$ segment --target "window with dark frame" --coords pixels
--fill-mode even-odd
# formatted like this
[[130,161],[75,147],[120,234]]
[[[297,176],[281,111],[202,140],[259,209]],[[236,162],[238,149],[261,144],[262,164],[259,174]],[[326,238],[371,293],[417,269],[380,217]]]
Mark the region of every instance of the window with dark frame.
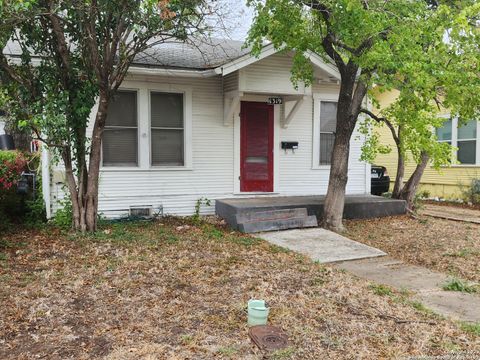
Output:
[[107,167],[116,166],[138,166],[138,130],[137,107],[137,92],[121,90],[116,93],[110,103],[103,136],[102,145],[102,152],[103,166]]
[[151,166],[184,166],[184,93],[151,92],[150,105],[151,103]]
[[327,101],[320,101],[320,154],[319,165],[331,165],[331,160],[335,138],[337,106],[337,102]]

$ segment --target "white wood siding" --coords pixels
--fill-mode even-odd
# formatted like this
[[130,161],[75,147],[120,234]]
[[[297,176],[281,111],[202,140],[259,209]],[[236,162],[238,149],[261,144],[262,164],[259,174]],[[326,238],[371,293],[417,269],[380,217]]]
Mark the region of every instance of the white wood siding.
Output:
[[[281,150],[279,154],[280,158],[279,170],[280,174],[279,192],[286,194],[326,194],[328,185],[329,171],[329,167],[315,168],[312,167],[313,159],[313,135],[312,131],[313,125],[313,97],[308,97],[303,103],[301,107],[287,129],[280,129],[280,141],[299,141],[299,147],[294,153]],[[347,193],[352,194],[363,194],[366,192],[365,183],[366,179],[365,172],[365,164],[359,160],[362,142],[357,139],[358,134],[356,131],[352,137],[347,188]]]
[[234,91],[238,90],[239,86],[239,73],[240,72],[236,71],[232,73],[227,75],[223,78],[224,93],[225,92]]
[[[99,212],[108,217],[126,215],[130,206],[139,205],[164,206],[164,214],[189,215],[194,212],[195,202],[201,197],[212,199],[252,195],[236,193],[237,155],[234,154],[235,148],[236,125],[223,126],[223,90],[232,89],[237,74],[225,79],[219,76],[210,78],[185,78],[160,76],[138,77],[129,77],[123,85],[127,89],[134,81],[135,86],[141,85],[140,93],[147,94],[147,90],[158,84],[190,87],[192,95],[192,135],[191,139],[192,157],[191,167],[187,169],[166,169],[150,168],[143,163],[142,168],[130,169],[113,169],[103,168],[100,175]],[[325,194],[327,189],[329,169],[312,169],[313,137],[313,97],[308,95],[287,129],[281,128],[277,120],[275,128],[276,180],[276,195],[311,194]],[[251,90],[271,91],[271,95],[295,92],[290,82],[290,59],[285,55],[275,55],[249,66],[244,71],[246,81]],[[352,141],[347,193],[365,193],[368,188],[366,182],[369,175],[366,165],[358,161],[361,143],[354,134]],[[51,187],[52,209],[57,210],[57,200],[63,198],[62,185],[52,181]],[[299,149],[293,153],[280,150],[280,142],[282,141],[299,141]],[[314,84],[313,92],[338,91],[338,85],[319,86]],[[202,213],[213,213],[215,207],[202,208]],[[148,115],[141,113],[138,121],[148,121]],[[139,153],[148,153],[149,149],[139,149]],[[279,106],[275,112],[278,117],[282,110]],[[139,126],[148,130],[148,123]],[[140,144],[148,144],[148,141],[140,140]],[[240,121],[236,111],[235,122]],[[144,100],[139,99],[139,105]],[[310,88],[304,91],[311,92]]]
[[306,88],[303,83],[299,83],[296,90],[292,85],[291,80],[291,74],[290,70],[292,65],[292,59],[286,54],[275,54],[250,65],[243,69],[239,70],[239,91],[278,94],[306,94],[311,93],[311,88]]
[[[203,196],[210,198],[224,197],[232,193],[232,185],[233,167],[232,163],[233,149],[231,145],[232,133],[232,128],[223,126],[223,97],[220,77],[204,79],[174,78],[135,78],[136,81],[143,81],[147,89],[150,84],[158,82],[166,84],[184,85],[192,87],[192,162],[191,170],[180,169],[176,170],[152,169],[111,170],[104,168],[101,173],[99,197],[99,209],[107,215],[114,215],[116,210],[127,209],[133,205],[151,205],[155,207],[162,204],[166,213],[184,215],[193,213],[196,200]],[[128,87],[128,80],[123,86]]]

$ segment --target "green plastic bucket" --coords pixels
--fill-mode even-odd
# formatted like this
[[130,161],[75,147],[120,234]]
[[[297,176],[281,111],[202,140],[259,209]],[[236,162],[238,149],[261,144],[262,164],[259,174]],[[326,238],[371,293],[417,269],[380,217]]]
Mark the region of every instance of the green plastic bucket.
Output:
[[258,300],[252,299],[248,301],[248,326],[262,325],[266,325],[269,312],[269,309],[264,300]]

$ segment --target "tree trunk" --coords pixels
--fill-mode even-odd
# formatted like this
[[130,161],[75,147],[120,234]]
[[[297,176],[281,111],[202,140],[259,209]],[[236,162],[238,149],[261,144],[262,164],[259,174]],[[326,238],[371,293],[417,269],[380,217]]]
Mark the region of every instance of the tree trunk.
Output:
[[407,209],[414,210],[414,203],[415,195],[417,191],[421,178],[426,167],[428,163],[430,156],[425,152],[421,152],[421,160],[419,164],[418,163],[415,170],[412,174],[400,193],[399,198],[405,200],[407,204]]
[[68,188],[72,205],[72,228],[75,230],[81,230],[81,219],[82,207],[78,200],[78,191],[73,170],[72,161],[68,147],[62,150],[62,157],[64,164],[65,168],[65,172],[67,187]]
[[[95,217],[89,219],[94,219],[93,225],[92,223],[87,223],[88,208],[86,198],[86,193],[90,177],[87,172],[85,153],[77,154],[77,162],[81,165],[77,165],[77,170],[75,173],[69,147],[62,150],[62,157],[65,167],[66,182],[69,193],[72,206],[72,227],[74,230],[83,232],[87,231],[94,231],[96,227]],[[96,216],[97,211],[96,207],[92,209],[95,215],[91,216]],[[98,183],[98,174],[96,180]],[[76,172],[77,177],[74,176]]]
[[396,177],[393,190],[392,197],[398,199],[403,188],[403,184],[405,172],[405,158],[402,146],[402,136],[403,128],[401,124],[398,128],[397,133],[395,133],[395,127],[388,121],[389,120],[385,121],[391,132],[397,148],[398,159],[397,160],[397,166]]
[[77,155],[76,178],[75,176],[72,158],[69,147],[62,150],[62,159],[64,163],[66,172],[66,181],[72,205],[72,229],[83,232],[88,231],[96,231],[97,225],[98,201],[98,186],[101,155],[101,141],[107,113],[108,105],[108,98],[105,92],[101,92],[99,103],[92,135],[90,155],[88,169],[85,156],[85,148],[80,145],[77,148]]
[[329,179],[328,190],[325,200],[323,220],[323,227],[338,232],[344,231],[343,222],[342,224],[345,196],[346,186],[348,179],[348,164],[350,141],[350,136],[347,132],[341,135],[336,133],[333,151]]
[[393,192],[392,193],[392,198],[399,198],[402,190],[403,188],[403,184],[405,169],[405,159],[403,153],[399,147],[397,146],[398,155],[397,164],[397,170],[396,175]]
[[322,226],[333,231],[338,232],[345,231],[342,223],[346,189],[348,178],[348,164],[350,145],[350,140],[358,118],[361,109],[362,103],[367,91],[367,87],[364,83],[360,82],[355,86],[358,67],[351,65],[348,69],[343,72],[337,107],[337,121],[335,139],[332,154],[328,188],[325,200]]
[[85,215],[86,231],[96,231],[97,226],[98,206],[98,196],[99,174],[101,155],[101,141],[108,109],[109,97],[106,91],[100,91],[99,104],[92,134],[87,185],[85,196]]
[[85,232],[87,228],[86,221],[86,205],[85,200],[86,196],[86,187],[88,183],[88,179],[87,168],[85,162],[85,154],[83,160],[83,164],[80,169],[78,173],[79,182],[78,189],[78,202],[81,206],[80,213],[80,228],[76,230],[79,230]]

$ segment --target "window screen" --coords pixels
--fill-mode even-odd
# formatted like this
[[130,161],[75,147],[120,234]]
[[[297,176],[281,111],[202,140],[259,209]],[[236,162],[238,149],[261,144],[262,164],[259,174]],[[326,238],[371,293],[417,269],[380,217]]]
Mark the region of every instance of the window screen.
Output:
[[457,141],[458,152],[457,153],[457,159],[460,163],[465,164],[476,164],[477,128],[477,120],[471,120],[464,124],[458,126]]
[[154,166],[184,166],[184,101],[183,94],[152,92],[151,95],[151,164]]
[[118,91],[111,101],[109,106],[103,138],[102,144],[103,166],[137,166],[138,148],[137,104],[137,93],[134,91]]
[[336,124],[337,104],[336,102],[326,102],[322,101],[320,105],[320,165],[331,165],[331,159],[335,137]]
[[458,149],[457,154],[457,160],[462,164],[476,164],[476,141],[458,141],[457,145]]
[[450,119],[444,122],[442,127],[436,129],[436,133],[438,141],[441,142],[446,142],[451,143],[452,137],[452,120]]

